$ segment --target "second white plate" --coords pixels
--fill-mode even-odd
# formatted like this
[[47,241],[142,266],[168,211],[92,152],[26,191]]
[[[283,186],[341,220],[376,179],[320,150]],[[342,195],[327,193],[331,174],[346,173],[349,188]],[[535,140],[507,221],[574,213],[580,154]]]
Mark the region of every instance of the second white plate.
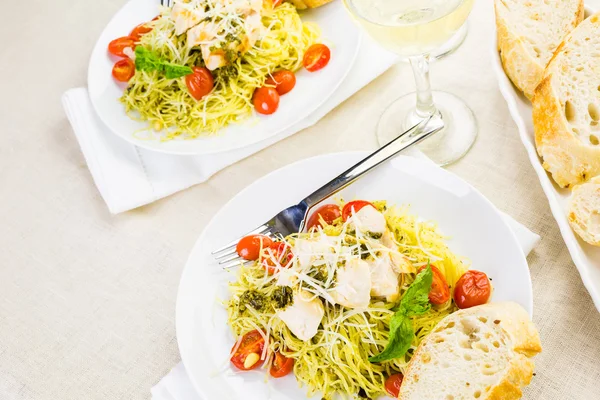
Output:
[[[256,227],[282,209],[298,201],[368,154],[361,152],[324,155],[294,163],[272,173],[255,182],[238,194],[217,213],[199,238],[189,258],[181,279],[177,301],[176,324],[179,349],[189,377],[203,399],[265,400],[306,400],[306,388],[299,388],[294,376],[266,381],[264,372],[237,373],[229,368],[229,356],[234,340],[227,322],[226,312],[220,301],[229,298],[227,283],[236,277],[223,271],[212,258],[211,251]],[[386,199],[390,205],[411,204],[413,212],[423,219],[437,221],[442,232],[450,237],[448,243],[454,252],[470,258],[473,268],[484,271],[492,278],[494,286],[493,301],[516,301],[532,314],[532,290],[528,266],[516,238],[497,209],[477,191],[463,180],[425,160],[402,156],[382,165],[340,193],[346,199]],[[286,182],[285,190],[272,190],[281,186],[281,182]]]
[[124,86],[115,82],[111,74],[113,65],[116,60],[108,54],[107,47],[110,41],[119,37],[128,35],[132,28],[141,23],[150,20],[158,14],[159,0],[131,0],[112,19],[102,33],[96,44],[91,57],[88,73],[88,85],[91,101],[97,113],[102,120],[114,133],[137,146],[156,151],[177,154],[207,154],[223,152],[248,146],[273,136],[293,126],[307,117],[320,106],[335,92],[350,70],[356,57],[360,42],[360,33],[344,9],[340,0],[301,14],[303,20],[315,22],[320,26],[322,33],[321,40],[331,48],[331,61],[324,69],[311,73],[303,69],[296,73],[297,83],[293,91],[282,97],[278,111],[272,115],[251,117],[248,121],[235,125],[229,125],[216,134],[191,140],[174,140],[163,142],[156,139],[140,139],[134,134],[146,128],[146,124],[132,120],[125,113],[123,104],[119,102]]

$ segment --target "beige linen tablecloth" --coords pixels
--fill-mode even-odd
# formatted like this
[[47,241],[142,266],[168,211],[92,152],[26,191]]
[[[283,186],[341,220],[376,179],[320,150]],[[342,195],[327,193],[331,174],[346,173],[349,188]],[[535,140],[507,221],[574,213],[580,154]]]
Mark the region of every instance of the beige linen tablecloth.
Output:
[[[208,182],[141,209],[111,217],[95,187],[58,99],[67,88],[86,85],[87,62],[97,36],[124,0],[86,1],[3,1],[0,29],[0,205],[0,400],[65,400],[149,399],[149,389],[179,361],[174,326],[174,309],[179,276],[194,241],[218,208],[249,183],[275,169],[302,158],[333,151],[377,148],[374,133],[378,117],[386,103],[415,88],[408,66],[399,64],[332,112],[317,125],[219,173]],[[479,0],[472,15],[469,38],[459,51],[432,67],[433,87],[459,94],[475,110],[481,134],[466,159],[449,168],[481,190],[493,203],[542,236],[542,242],[528,259],[533,280],[536,323],[540,330],[545,351],[536,359],[537,375],[525,393],[528,399],[600,399],[600,316],[593,305],[570,258],[492,73],[489,57],[493,24],[492,1]]]

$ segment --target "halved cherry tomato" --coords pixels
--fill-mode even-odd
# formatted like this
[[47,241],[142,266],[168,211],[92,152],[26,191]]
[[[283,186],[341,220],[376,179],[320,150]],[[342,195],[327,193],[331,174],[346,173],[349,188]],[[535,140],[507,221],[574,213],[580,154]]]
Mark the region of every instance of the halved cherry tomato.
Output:
[[294,364],[295,360],[293,358],[289,358],[283,355],[276,351],[272,365],[270,369],[270,375],[275,378],[279,378],[284,376],[288,374],[292,371]]
[[112,72],[113,77],[117,80],[123,82],[128,82],[135,74],[135,64],[132,60],[128,58],[124,58],[116,62],[113,67]]
[[457,306],[462,309],[476,306],[484,304],[488,302],[490,298],[492,289],[490,281],[486,274],[482,272],[473,270],[469,270],[458,280],[454,290],[454,299]]
[[114,40],[109,43],[108,47],[108,51],[112,54],[119,57],[127,57],[127,55],[123,52],[125,48],[129,48],[133,51],[135,48],[135,40],[131,37],[127,36],[125,37],[121,37]]
[[269,275],[271,275],[277,272],[280,266],[284,268],[288,268],[291,264],[293,257],[290,246],[283,242],[273,242],[264,252],[265,257],[263,261],[263,265]]
[[330,59],[331,55],[330,49],[326,45],[322,44],[312,44],[308,49],[305,54],[303,58],[303,65],[309,72],[314,72],[323,68],[327,65]]
[[279,95],[275,88],[263,86],[255,90],[253,98],[253,103],[255,108],[258,113],[267,115],[272,114],[278,109],[279,101]]
[[135,43],[139,41],[142,35],[146,34],[152,31],[153,28],[147,26],[146,23],[143,23],[138,25],[130,32],[129,36],[134,39]]
[[239,256],[246,260],[253,261],[259,258],[261,249],[267,248],[271,246],[273,242],[269,237],[262,235],[250,235],[241,239],[236,246],[236,250]]
[[403,380],[403,376],[400,372],[395,374],[391,375],[386,379],[385,384],[385,388],[387,392],[390,396],[394,398],[398,398],[400,389]]
[[343,220],[346,221],[352,214],[356,213],[366,206],[370,206],[374,207],[375,206],[371,203],[367,201],[361,200],[357,200],[348,203],[345,205],[342,211]]
[[[234,366],[241,370],[246,371],[259,367],[264,361],[259,359],[264,349],[265,341],[258,329],[247,333],[243,336],[240,343],[235,352],[233,350],[236,348],[237,342],[232,349],[233,354],[230,360]],[[251,359],[247,361],[247,360],[250,355]]]
[[281,4],[282,0],[273,0],[272,5],[273,3],[273,8],[274,8]]
[[192,96],[197,100],[201,100],[205,96],[211,92],[214,86],[214,81],[213,77],[211,73],[207,68],[201,67],[193,67],[192,70],[193,70],[192,74],[186,75],[185,80],[188,90]]
[[327,204],[318,208],[311,216],[308,221],[306,226],[308,231],[315,227],[321,227],[321,219],[325,221],[329,225],[333,223],[333,221],[340,217],[342,214],[340,207],[334,204]]
[[[433,276],[432,284],[429,295],[429,299],[432,304],[436,305],[440,305],[446,303],[450,298],[450,291],[446,280],[443,274],[438,268],[433,265],[431,265]],[[423,267],[419,268],[418,272],[420,272],[426,268],[424,265]]]
[[286,70],[281,70],[275,72],[268,77],[265,84],[274,86],[279,95],[283,95],[289,92],[294,88],[296,83],[296,79],[294,73],[290,71]]

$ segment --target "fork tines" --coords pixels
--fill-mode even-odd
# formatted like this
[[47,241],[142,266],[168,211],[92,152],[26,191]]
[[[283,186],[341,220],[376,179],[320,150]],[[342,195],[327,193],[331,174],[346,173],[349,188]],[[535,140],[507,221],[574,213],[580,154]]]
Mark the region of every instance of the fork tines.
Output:
[[[243,264],[244,260],[237,254],[236,246],[241,238],[240,238],[216,250],[211,253],[221,266],[226,269]],[[276,233],[269,225],[262,225],[243,236],[246,236],[256,234],[261,234],[273,239],[276,235]]]

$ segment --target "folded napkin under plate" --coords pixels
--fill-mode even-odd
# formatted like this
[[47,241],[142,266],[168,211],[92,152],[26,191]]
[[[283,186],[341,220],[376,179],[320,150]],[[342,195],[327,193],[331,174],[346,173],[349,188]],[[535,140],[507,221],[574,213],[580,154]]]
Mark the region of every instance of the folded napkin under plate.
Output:
[[207,155],[175,155],[155,152],[137,147],[112,133],[96,114],[85,88],[70,89],[62,97],[63,106],[79,143],[93,178],[111,213],[115,214],[148,204],[199,183],[204,182],[217,172],[316,123],[333,109],[388,69],[398,61],[398,57],[386,51],[366,37],[361,42],[358,56],[347,77],[333,95],[316,111],[305,119],[271,138],[247,147],[222,153]]

